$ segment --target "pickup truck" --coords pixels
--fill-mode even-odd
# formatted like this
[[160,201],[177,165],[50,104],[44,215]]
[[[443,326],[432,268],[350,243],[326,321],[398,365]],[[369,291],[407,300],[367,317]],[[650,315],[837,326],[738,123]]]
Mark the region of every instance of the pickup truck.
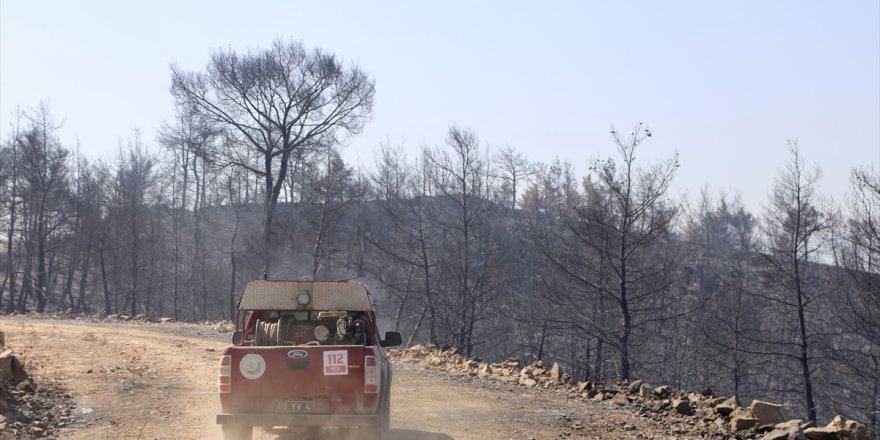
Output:
[[218,384],[222,413],[217,415],[217,423],[222,425],[224,440],[251,439],[254,426],[278,433],[302,433],[313,436],[327,430],[346,430],[353,438],[380,439],[389,428],[392,368],[383,347],[401,345],[401,335],[396,332],[387,332],[383,340],[379,335],[369,293],[362,283],[343,281],[279,281],[259,280],[248,283],[239,301],[233,343],[222,352],[219,369]]

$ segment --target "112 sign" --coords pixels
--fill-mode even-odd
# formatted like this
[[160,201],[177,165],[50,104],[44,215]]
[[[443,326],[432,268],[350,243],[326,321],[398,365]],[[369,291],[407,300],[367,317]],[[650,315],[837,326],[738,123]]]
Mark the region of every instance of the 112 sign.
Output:
[[345,350],[340,350],[338,351],[325,351],[323,354],[324,375],[348,375],[348,352]]

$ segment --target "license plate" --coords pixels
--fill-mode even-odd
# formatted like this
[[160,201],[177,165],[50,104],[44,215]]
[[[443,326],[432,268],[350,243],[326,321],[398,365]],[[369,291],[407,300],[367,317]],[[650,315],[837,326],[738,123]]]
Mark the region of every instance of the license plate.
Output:
[[292,413],[311,412],[311,401],[273,401],[273,408],[274,412],[288,413]]

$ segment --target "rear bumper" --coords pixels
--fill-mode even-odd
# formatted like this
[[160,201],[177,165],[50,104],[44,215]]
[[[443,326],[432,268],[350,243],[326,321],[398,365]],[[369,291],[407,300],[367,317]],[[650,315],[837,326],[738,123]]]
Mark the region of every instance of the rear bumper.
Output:
[[359,427],[375,426],[379,424],[379,418],[375,415],[348,415],[302,414],[249,413],[247,414],[218,414],[216,420],[218,424],[225,425],[270,426],[308,427],[312,426]]

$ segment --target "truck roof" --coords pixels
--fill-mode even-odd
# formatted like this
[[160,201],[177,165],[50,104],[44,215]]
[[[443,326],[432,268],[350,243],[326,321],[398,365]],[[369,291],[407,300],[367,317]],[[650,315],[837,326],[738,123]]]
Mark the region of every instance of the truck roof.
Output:
[[[372,307],[368,291],[362,283],[348,281],[292,281],[270,280],[256,280],[248,283],[243,293],[238,307],[243,310],[326,310],[371,311]],[[308,300],[304,305],[303,301],[307,295]]]

